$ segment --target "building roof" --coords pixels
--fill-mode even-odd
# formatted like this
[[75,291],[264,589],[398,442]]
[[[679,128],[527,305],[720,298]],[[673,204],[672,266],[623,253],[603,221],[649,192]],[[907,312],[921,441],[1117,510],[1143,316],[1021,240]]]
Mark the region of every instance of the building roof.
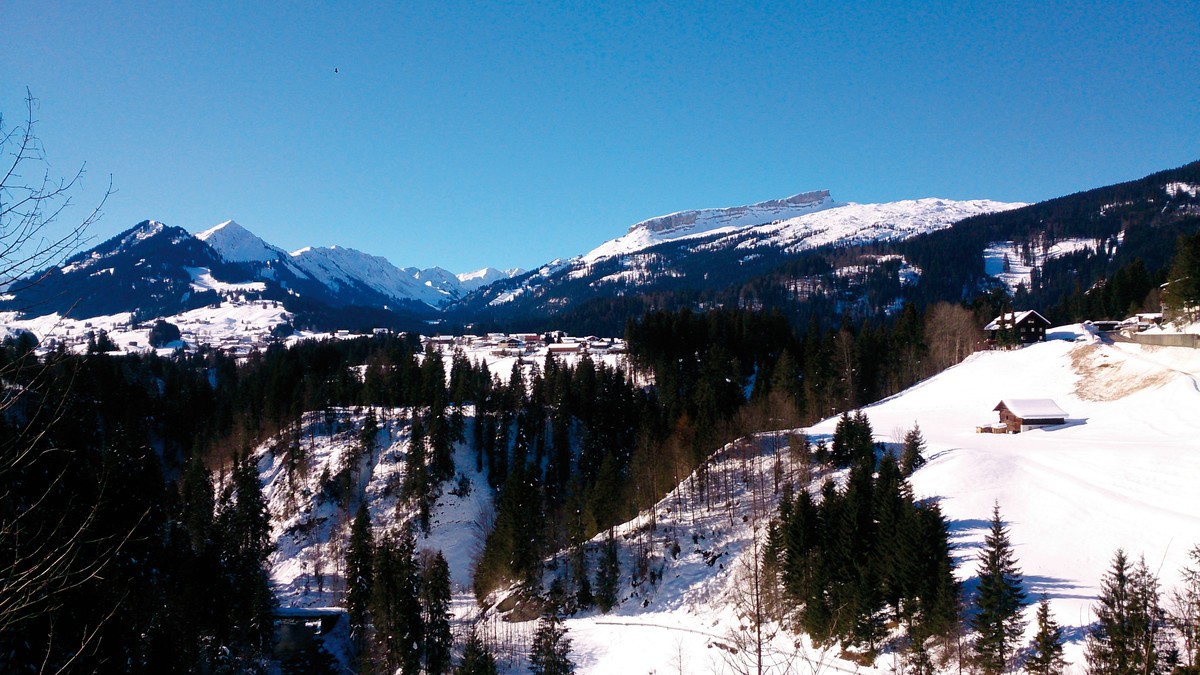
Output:
[[1003,314],[993,319],[984,329],[988,331],[1000,330],[1002,322],[1010,327],[1018,325],[1031,317],[1035,317],[1041,321],[1044,325],[1049,326],[1050,322],[1041,315],[1036,310],[1026,310],[1024,311]]
[[1023,419],[1059,418],[1065,419],[1069,414],[1063,410],[1051,399],[1002,399],[993,410],[998,412],[1002,407],[1006,408],[1016,416]]

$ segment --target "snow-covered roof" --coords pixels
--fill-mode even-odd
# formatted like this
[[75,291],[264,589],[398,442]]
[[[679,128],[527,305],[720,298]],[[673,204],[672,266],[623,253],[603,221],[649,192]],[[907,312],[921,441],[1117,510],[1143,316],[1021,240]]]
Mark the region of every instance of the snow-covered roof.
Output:
[[1024,419],[1059,418],[1066,418],[1069,414],[1060,408],[1052,399],[1004,399],[993,409],[998,412],[1003,406],[1018,417]]
[[1025,311],[1003,314],[993,319],[984,329],[988,331],[1000,330],[1002,327],[1002,322],[1009,327],[1017,325],[1021,323],[1031,316],[1035,316],[1041,320],[1046,326],[1051,323],[1035,310],[1025,310]]

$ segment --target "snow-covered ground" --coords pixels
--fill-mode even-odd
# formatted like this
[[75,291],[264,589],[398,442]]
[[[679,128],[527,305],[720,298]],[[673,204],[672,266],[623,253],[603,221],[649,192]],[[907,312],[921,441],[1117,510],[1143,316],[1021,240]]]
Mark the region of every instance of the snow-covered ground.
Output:
[[1023,254],[1020,243],[1011,241],[995,242],[986,247],[984,253],[985,273],[1002,281],[1011,293],[1015,292],[1018,286],[1024,285],[1026,289],[1030,288],[1034,270],[1040,271],[1047,260],[1086,250],[1097,251],[1101,249],[1103,242],[1092,239],[1064,239],[1047,247],[1033,246],[1028,260]]
[[[901,394],[865,409],[879,441],[896,442],[903,430],[918,422],[927,442],[929,463],[912,478],[917,497],[938,499],[952,525],[959,579],[970,580],[993,503],[1001,504],[1031,598],[1046,592],[1057,620],[1067,628],[1070,672],[1081,672],[1083,638],[1100,581],[1119,546],[1158,572],[1164,590],[1176,584],[1188,550],[1200,542],[1200,493],[1194,486],[1200,471],[1200,350],[1101,343],[1076,326],[1052,330],[1055,340],[1014,351],[985,352]],[[581,673],[673,672],[733,672],[725,649],[736,615],[728,603],[750,539],[745,527],[731,528],[707,546],[730,551],[723,568],[692,575],[682,572],[672,585],[669,574],[649,607],[626,603],[616,613],[567,619]],[[975,425],[997,420],[993,408],[1002,398],[1052,398],[1070,413],[1068,424],[1011,435],[976,434]],[[826,672],[831,668],[867,672],[810,647],[795,656],[789,672]],[[832,434],[837,419],[829,419],[807,430],[815,439]],[[891,657],[884,655],[876,665],[880,672],[891,668]]]
[[[1051,330],[1050,341],[1011,351],[984,352],[896,396],[865,409],[879,442],[895,443],[916,422],[926,439],[928,463],[912,477],[916,497],[938,500],[952,527],[958,578],[970,584],[993,503],[1000,503],[1031,598],[1046,592],[1057,620],[1067,628],[1070,672],[1081,672],[1083,639],[1100,580],[1119,546],[1158,572],[1164,591],[1176,584],[1188,550],[1200,542],[1200,491],[1193,489],[1200,466],[1200,350],[1104,343],[1077,325]],[[621,552],[621,604],[607,615],[594,610],[565,619],[580,674],[651,672],[719,673],[740,670],[747,654],[730,649],[742,635],[739,602],[755,547],[778,497],[773,477],[796,475],[785,451],[788,430],[758,434],[721,449],[710,466],[708,479],[718,488],[704,501],[689,477],[652,509],[614,530]],[[339,559],[349,523],[329,503],[289,505],[283,468],[264,448],[259,450],[279,546],[272,574],[285,606],[337,605]],[[481,616],[469,593],[470,571],[490,508],[485,478],[474,471],[474,454],[460,447],[455,464],[473,488],[467,496],[454,496],[448,483],[433,515],[432,533],[417,546],[443,550],[452,568],[459,628]],[[377,529],[389,528],[400,516],[386,485],[399,479],[407,446],[407,411],[380,411],[380,447],[363,479]],[[769,651],[773,672],[884,672],[892,669],[894,655],[884,653],[872,669],[838,660],[836,649],[819,649],[779,633]],[[978,434],[975,426],[996,421],[995,405],[1003,398],[1051,398],[1070,414],[1066,424],[1010,435]],[[300,435],[311,463],[300,499],[314,500],[325,467],[333,474],[362,414],[346,410],[341,436],[323,436],[313,415]],[[530,639],[533,623],[512,624],[484,612],[480,630],[511,646]],[[524,672],[526,664],[519,647],[501,652],[503,672]],[[837,419],[828,419],[806,430],[815,441],[832,435]],[[589,552],[594,569],[604,535],[596,536]],[[315,571],[323,558],[324,591],[317,593]],[[490,364],[505,376],[516,359]],[[562,554],[546,579],[564,571]]]

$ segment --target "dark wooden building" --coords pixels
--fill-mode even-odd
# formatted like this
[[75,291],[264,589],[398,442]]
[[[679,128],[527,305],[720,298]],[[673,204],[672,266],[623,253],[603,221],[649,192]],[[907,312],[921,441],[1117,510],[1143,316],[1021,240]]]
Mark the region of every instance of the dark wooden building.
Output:
[[1059,425],[1064,424],[1068,415],[1052,399],[1004,399],[999,402],[993,410],[999,413],[1000,422],[1005,425],[1008,432],[1017,433],[1031,426]]
[[1010,342],[1024,344],[1045,341],[1046,329],[1050,327],[1050,322],[1037,312],[1033,310],[1006,313],[992,320],[984,329],[988,336],[989,345],[1001,343],[1006,333]]

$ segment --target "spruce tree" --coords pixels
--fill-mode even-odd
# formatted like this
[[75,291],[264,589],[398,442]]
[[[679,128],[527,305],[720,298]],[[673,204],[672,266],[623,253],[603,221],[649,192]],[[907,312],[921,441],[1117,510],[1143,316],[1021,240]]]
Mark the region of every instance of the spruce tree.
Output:
[[530,672],[536,675],[572,675],[575,671],[575,665],[571,660],[569,654],[571,642],[567,635],[567,630],[557,615],[547,614],[542,617],[535,633],[530,655]]
[[453,640],[450,624],[450,609],[451,595],[450,572],[447,561],[440,550],[428,560],[422,572],[422,603],[424,607],[426,674],[431,675],[442,675],[450,671],[450,657]]
[[1036,616],[1037,632],[1033,640],[1029,656],[1025,663],[1026,670],[1033,675],[1056,675],[1063,672],[1066,664],[1063,658],[1064,637],[1062,628],[1054,619],[1050,612],[1048,597],[1043,594],[1040,599]]
[[618,602],[618,586],[620,578],[620,572],[617,545],[611,530],[603,548],[602,555],[597,575],[597,586],[595,596],[596,603],[603,613],[609,613]]
[[459,666],[455,670],[455,675],[497,675],[497,666],[495,658],[488,647],[480,638],[473,626],[467,639]]
[[927,462],[922,454],[925,448],[925,442],[918,426],[915,422],[913,428],[907,431],[904,436],[900,462],[900,467],[904,476],[910,476]]
[[357,649],[361,650],[365,644],[364,640],[368,623],[368,612],[373,582],[373,554],[374,546],[369,513],[364,502],[359,508],[352,525],[346,560],[346,604],[352,641]]
[[400,670],[403,675],[414,675],[419,672],[424,635],[421,608],[418,596],[419,578],[413,556],[415,545],[411,530],[405,526],[400,533],[383,539],[376,550],[371,612],[378,658],[388,671]]
[[983,674],[993,675],[1004,671],[1024,628],[1022,612],[1026,597],[1022,587],[1022,575],[1016,563],[1007,529],[1003,524],[998,503],[994,505],[990,531],[985,537],[985,547],[979,556],[978,576],[980,581],[975,603],[976,613],[971,620],[971,626],[977,633],[973,646],[977,663]]
[[1085,656],[1088,673],[1158,673],[1164,670],[1164,646],[1161,642],[1165,618],[1159,607],[1157,580],[1141,560],[1135,565],[1131,565],[1123,550],[1117,550],[1110,569],[1101,581],[1101,591],[1094,609],[1098,619],[1088,634],[1085,647]]
[[249,455],[235,464],[230,484],[223,493],[218,521],[222,569],[230,587],[226,597],[230,604],[228,629],[231,641],[240,643],[245,649],[244,655],[253,657],[264,653],[269,647],[273,629],[272,613],[274,606],[266,565],[271,550],[269,514],[261,490],[254,460]]

